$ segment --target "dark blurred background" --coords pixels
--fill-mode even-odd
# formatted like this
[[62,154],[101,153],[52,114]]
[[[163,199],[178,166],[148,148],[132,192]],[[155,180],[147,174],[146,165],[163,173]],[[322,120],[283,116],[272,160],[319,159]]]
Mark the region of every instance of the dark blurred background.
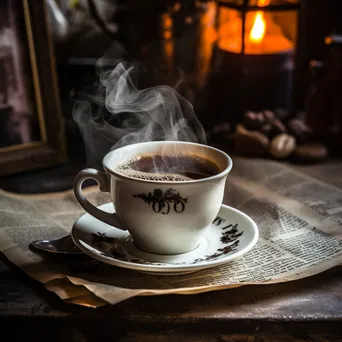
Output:
[[[260,72],[258,80],[265,80],[264,86],[257,83],[257,90],[264,89],[266,95],[260,94],[256,100],[247,93],[254,91],[239,83],[240,75],[236,70],[235,62],[244,74],[245,70],[241,65],[241,51],[223,47],[228,44],[232,33],[239,37],[239,31],[234,32],[236,14],[233,9],[242,4],[243,0],[227,1],[184,0],[180,1],[161,0],[45,0],[53,36],[60,94],[64,120],[68,159],[68,165],[73,164],[74,168],[67,166],[59,170],[67,179],[65,187],[69,187],[73,174],[86,164],[86,158],[83,141],[77,126],[72,116],[73,100],[70,95],[73,89],[82,89],[98,80],[95,66],[99,58],[105,55],[116,42],[120,42],[132,60],[149,61],[171,68],[180,68],[184,73],[184,81],[180,93],[192,103],[196,114],[210,137],[217,127],[239,122],[244,111],[265,109],[285,111],[289,115],[295,116],[306,111],[309,91],[317,80],[321,64],[313,61],[323,61],[327,59],[329,48],[325,37],[334,34],[342,34],[342,25],[338,0],[282,1],[251,1],[250,5],[280,5],[279,12],[270,12],[273,17],[265,17],[266,25],[270,25],[271,20],[281,27],[290,45],[283,50],[279,48],[275,55],[270,58],[266,47],[259,53],[255,52],[244,60],[251,69],[257,67]],[[293,11],[283,16],[281,9],[283,4],[293,5]],[[271,97],[267,95],[270,87],[274,93]],[[267,42],[268,30],[262,39]],[[267,78],[271,68],[275,69],[271,71],[272,77]],[[220,34],[224,37],[221,42]]]
[[[213,31],[217,29],[217,16],[218,6],[216,2],[187,0],[179,1],[76,1],[73,8],[64,5],[69,1],[60,1],[60,8],[69,23],[71,32],[66,31],[67,39],[57,28],[57,19],[54,25],[60,89],[63,106],[63,113],[66,119],[66,126],[70,157],[72,158],[80,152],[79,139],[76,126],[71,115],[73,105],[69,92],[74,88],[81,88],[97,79],[95,62],[109,50],[114,40],[121,42],[132,59],[142,61],[153,61],[159,65],[168,65],[181,68],[184,72],[186,84],[183,94],[194,106],[195,112],[207,131],[223,121],[229,121],[234,114],[230,107],[230,93],[224,94],[227,104],[216,111],[215,96],[211,96],[212,75],[217,73],[217,63],[214,59],[215,39]],[[321,61],[327,59],[328,47],[324,39],[332,33],[341,33],[342,25],[339,14],[338,0],[312,0],[302,2],[303,7],[300,14],[298,32],[300,43],[300,50],[293,76],[293,104],[291,110],[304,112],[309,88],[314,80],[310,68],[310,61],[315,60]],[[295,15],[289,21],[297,21]],[[226,82],[230,82],[228,74]]]

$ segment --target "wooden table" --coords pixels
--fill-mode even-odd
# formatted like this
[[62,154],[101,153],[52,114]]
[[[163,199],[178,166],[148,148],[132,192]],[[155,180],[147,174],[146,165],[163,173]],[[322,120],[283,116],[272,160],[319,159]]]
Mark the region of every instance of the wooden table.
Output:
[[[0,341],[58,341],[95,342],[110,341],[159,342],[172,341],[221,341],[249,341],[342,341],[342,267],[336,267],[319,275],[297,281],[272,285],[246,286],[234,289],[211,292],[195,295],[174,295],[134,298],[113,306],[108,306],[96,309],[66,304],[42,285],[30,278],[0,254]],[[21,175],[8,177],[0,182],[0,186],[9,191],[29,193],[40,193],[70,189],[74,175],[81,169],[79,165],[37,171]]]
[[174,295],[134,298],[113,306],[107,306],[97,309],[65,304],[55,295],[45,289],[43,285],[33,280],[11,264],[2,256],[0,264],[0,313],[1,341],[97,341],[164,341],[296,341],[342,341],[342,267],[337,267],[316,276],[297,281],[275,285],[247,286],[235,289],[212,292],[196,295]]

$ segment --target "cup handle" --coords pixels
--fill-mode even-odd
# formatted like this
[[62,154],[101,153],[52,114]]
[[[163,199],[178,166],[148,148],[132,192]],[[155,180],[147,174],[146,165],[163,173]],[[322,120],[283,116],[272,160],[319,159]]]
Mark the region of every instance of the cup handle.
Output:
[[108,178],[106,173],[97,170],[90,168],[80,171],[75,177],[73,187],[75,196],[77,200],[86,212],[103,222],[122,230],[127,230],[123,228],[118,217],[115,213],[108,213],[99,209],[95,206],[90,203],[85,196],[82,190],[82,183],[88,179],[92,179],[96,181],[99,185],[99,189],[103,192],[110,192],[110,186]]

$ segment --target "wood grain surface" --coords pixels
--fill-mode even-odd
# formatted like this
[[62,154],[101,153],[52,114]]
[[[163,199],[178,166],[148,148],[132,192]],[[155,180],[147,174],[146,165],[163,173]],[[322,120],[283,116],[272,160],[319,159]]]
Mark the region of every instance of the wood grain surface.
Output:
[[342,341],[342,267],[336,267],[319,275],[293,282],[271,285],[250,286],[195,295],[174,295],[134,298],[117,305],[93,309],[64,303],[55,295],[46,290],[43,285],[31,279],[10,263],[2,256],[0,267],[0,325],[5,341],[21,340],[30,341],[178,341]]

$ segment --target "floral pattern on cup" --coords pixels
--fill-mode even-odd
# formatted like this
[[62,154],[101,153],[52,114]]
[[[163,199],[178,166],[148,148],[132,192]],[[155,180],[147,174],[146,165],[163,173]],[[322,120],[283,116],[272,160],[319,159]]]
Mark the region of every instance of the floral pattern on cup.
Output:
[[183,198],[180,193],[175,190],[171,188],[164,191],[161,189],[155,189],[154,191],[147,194],[143,193],[135,195],[132,197],[141,199],[151,206],[153,211],[156,213],[160,213],[166,215],[170,213],[170,211],[174,211],[176,213],[182,213],[185,209],[187,201],[187,198]]

